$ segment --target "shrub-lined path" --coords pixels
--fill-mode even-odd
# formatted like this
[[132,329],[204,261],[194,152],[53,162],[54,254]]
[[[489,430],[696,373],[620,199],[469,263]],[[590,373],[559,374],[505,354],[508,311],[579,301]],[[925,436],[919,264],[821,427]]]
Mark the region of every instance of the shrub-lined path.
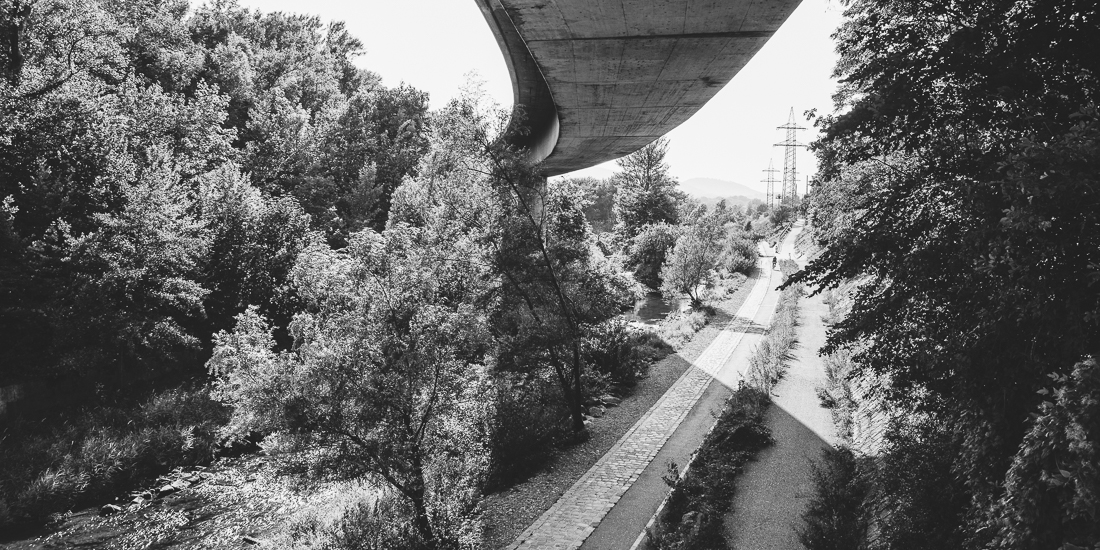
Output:
[[[735,318],[672,386],[611,448],[608,452],[507,548],[520,549],[632,548],[669,490],[661,479],[670,460],[683,465],[702,441],[715,420],[711,412],[719,411],[729,392],[728,387],[735,387],[747,368],[749,357],[774,311],[778,297],[779,274],[771,269],[771,256],[760,258],[753,288]],[[792,231],[780,247],[780,251],[792,249],[798,231]]]
[[[798,339],[785,375],[773,391],[773,404],[765,414],[765,424],[771,431],[776,444],[761,451],[754,462],[749,462],[738,481],[732,509],[724,519],[725,534],[731,550],[795,550],[803,548],[798,540],[797,531],[803,513],[813,493],[811,461],[819,458],[822,449],[837,442],[830,412],[820,406],[815,389],[825,381],[824,365],[817,352],[825,342],[826,331],[821,318],[829,312],[822,295],[800,299]],[[793,249],[793,238],[802,229],[799,223],[780,249],[778,257],[794,259],[803,268],[805,263]]]

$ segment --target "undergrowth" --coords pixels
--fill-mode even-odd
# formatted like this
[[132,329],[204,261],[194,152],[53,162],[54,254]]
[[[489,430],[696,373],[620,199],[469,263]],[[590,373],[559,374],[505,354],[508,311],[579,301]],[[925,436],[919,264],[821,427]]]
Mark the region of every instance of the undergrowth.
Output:
[[[790,357],[790,351],[797,339],[798,313],[798,302],[804,288],[800,284],[790,286],[782,290],[772,321],[763,340],[759,344],[749,360],[748,383],[766,394],[770,394],[785,372],[786,364]],[[790,277],[797,269],[797,264],[789,260],[784,260],[779,263],[785,279]]]
[[772,443],[771,434],[763,423],[763,415],[770,403],[768,395],[743,384],[728,400],[715,425],[697,452],[686,473],[682,477],[676,465],[670,465],[665,481],[672,485],[672,490],[661,518],[655,527],[648,532],[651,547],[660,550],[724,550],[726,546],[722,527],[723,517],[731,505],[737,479],[745,464],[761,450]]
[[175,389],[158,394],[133,407],[114,407],[80,411],[48,425],[44,421],[12,420],[0,433],[0,528],[9,533],[25,532],[49,523],[51,517],[67,510],[112,499],[127,490],[175,467],[205,463],[212,459],[218,444],[217,430],[227,421],[227,411],[223,406],[211,400],[205,387],[193,390]]

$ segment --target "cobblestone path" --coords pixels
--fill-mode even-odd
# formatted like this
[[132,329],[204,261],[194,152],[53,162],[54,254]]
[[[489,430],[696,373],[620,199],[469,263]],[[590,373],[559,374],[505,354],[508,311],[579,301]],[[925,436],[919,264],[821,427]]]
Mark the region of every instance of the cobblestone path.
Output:
[[733,320],[704,351],[693,364],[667,391],[611,448],[608,452],[507,548],[512,549],[575,549],[579,547],[647,466],[690,411],[713,379],[721,377],[719,371],[752,325],[752,321],[770,287],[770,258],[761,258],[758,264],[760,276]]

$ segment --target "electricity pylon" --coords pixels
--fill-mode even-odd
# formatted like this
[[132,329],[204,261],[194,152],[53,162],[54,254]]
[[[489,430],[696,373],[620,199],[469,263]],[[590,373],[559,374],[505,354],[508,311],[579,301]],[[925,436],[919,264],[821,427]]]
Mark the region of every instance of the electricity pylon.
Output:
[[775,176],[774,174],[780,171],[773,168],[773,160],[769,158],[769,168],[763,171],[768,175],[761,181],[767,184],[767,190],[766,194],[767,200],[767,205],[769,209],[773,207],[773,199],[775,199],[775,183],[781,182]]
[[776,129],[786,130],[786,140],[773,146],[785,148],[783,175],[783,188],[780,205],[785,204],[794,207],[797,201],[797,184],[796,151],[798,147],[806,146],[797,142],[797,130],[806,129],[796,125],[792,106],[788,123]]

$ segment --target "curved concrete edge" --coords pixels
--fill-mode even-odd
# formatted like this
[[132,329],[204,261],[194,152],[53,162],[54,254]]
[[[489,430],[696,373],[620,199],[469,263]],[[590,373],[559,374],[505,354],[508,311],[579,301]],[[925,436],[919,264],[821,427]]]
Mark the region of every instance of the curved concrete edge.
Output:
[[507,133],[510,144],[528,152],[528,161],[534,165],[550,156],[557,144],[560,133],[560,123],[558,111],[546,79],[504,6],[497,0],[475,0],[493,33],[502,51],[512,81],[514,106]]

